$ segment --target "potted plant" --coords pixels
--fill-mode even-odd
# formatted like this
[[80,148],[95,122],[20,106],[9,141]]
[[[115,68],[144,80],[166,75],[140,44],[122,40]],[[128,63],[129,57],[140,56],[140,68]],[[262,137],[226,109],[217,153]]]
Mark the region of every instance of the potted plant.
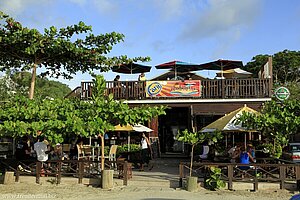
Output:
[[206,132],[191,132],[186,129],[186,130],[179,132],[178,133],[176,137],[178,141],[181,141],[187,143],[191,145],[191,155],[190,166],[189,175],[187,178],[187,188],[185,188],[189,191],[196,191],[198,187],[198,182],[197,184],[198,178],[199,177],[194,177],[192,176],[192,172],[194,156],[194,149],[197,144],[205,142],[211,143],[215,143],[220,139],[222,138],[221,132],[208,133]]

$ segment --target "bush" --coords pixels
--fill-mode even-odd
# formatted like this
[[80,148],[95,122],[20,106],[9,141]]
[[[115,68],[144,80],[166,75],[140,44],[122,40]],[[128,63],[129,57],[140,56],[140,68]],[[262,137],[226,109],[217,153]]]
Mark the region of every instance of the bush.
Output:
[[[117,154],[118,156],[123,153],[132,153],[139,152],[140,150],[140,145],[136,144],[131,144],[128,146],[129,145],[127,144],[123,145],[118,146],[117,150]],[[128,152],[128,148],[129,147],[130,147],[129,150]]]
[[225,182],[222,179],[221,181],[222,172],[220,168],[214,167],[210,167],[209,176],[205,181],[204,183],[206,188],[210,190],[214,190],[222,188],[226,186]]

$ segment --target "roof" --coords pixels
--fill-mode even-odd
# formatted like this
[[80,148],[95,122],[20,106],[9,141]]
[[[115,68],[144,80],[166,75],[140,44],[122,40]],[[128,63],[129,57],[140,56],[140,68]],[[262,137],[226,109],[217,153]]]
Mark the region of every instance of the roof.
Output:
[[242,114],[242,112],[258,113],[257,111],[245,105],[245,106],[235,110],[224,116],[213,122],[202,129],[202,132],[212,132],[208,130],[212,130],[229,131],[243,131],[245,130],[242,126],[241,128],[241,124],[235,124],[236,119]]

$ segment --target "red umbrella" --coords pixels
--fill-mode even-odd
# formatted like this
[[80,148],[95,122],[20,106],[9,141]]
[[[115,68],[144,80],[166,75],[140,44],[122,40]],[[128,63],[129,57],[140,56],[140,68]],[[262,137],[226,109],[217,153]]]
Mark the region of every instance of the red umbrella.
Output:
[[177,60],[161,64],[154,66],[158,69],[170,69],[174,70],[175,74],[175,79],[177,76],[177,72],[184,72],[200,70],[199,65],[181,61],[175,61]]
[[148,66],[135,63],[130,63],[128,64],[122,64],[118,66],[114,66],[112,69],[113,72],[117,72],[127,74],[134,74],[138,73],[149,72],[151,70],[151,66]]

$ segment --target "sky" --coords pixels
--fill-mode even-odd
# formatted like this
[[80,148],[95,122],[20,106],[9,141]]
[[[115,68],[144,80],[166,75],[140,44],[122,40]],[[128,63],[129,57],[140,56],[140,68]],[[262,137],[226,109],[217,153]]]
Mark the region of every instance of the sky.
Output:
[[[143,64],[152,66],[151,72],[145,74],[147,79],[153,78],[167,71],[157,69],[153,66],[175,60],[200,64],[220,59],[241,60],[245,66],[257,54],[267,54],[271,55],[285,49],[299,51],[300,43],[300,0],[294,0],[0,0],[0,10],[14,18],[26,27],[42,30],[51,26],[61,27],[76,24],[80,21],[92,26],[94,34],[102,34],[115,31],[125,35],[125,41],[114,46],[109,56],[126,55],[130,57],[145,56],[151,56],[151,61]],[[72,89],[80,85],[81,81],[91,81],[91,75],[79,73],[71,80],[55,79],[68,85]],[[138,74],[128,75],[121,74],[121,80],[137,80]],[[106,80],[113,80],[117,73],[109,71],[103,74]],[[208,71],[201,71],[197,74],[207,77],[213,77],[216,72]],[[100,74],[99,70],[94,73]]]

